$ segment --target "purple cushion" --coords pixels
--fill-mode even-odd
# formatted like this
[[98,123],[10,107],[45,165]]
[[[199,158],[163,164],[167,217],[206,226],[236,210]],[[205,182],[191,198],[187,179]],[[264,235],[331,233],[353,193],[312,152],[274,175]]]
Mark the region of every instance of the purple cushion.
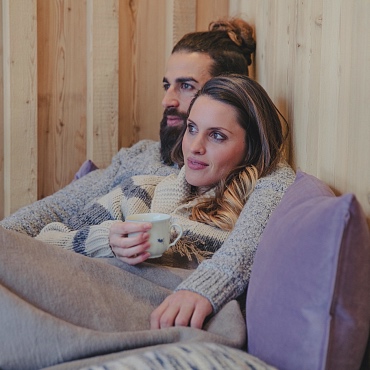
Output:
[[336,197],[327,185],[313,176],[298,171],[295,182],[288,189],[281,202],[272,215],[266,227],[256,254],[247,295],[247,319],[248,349],[249,353],[280,369],[290,370],[321,369],[358,369],[364,354],[369,333],[370,311],[370,236],[365,216],[353,193]]
[[90,160],[86,160],[81,166],[74,176],[74,180],[76,180],[97,169],[99,168]]

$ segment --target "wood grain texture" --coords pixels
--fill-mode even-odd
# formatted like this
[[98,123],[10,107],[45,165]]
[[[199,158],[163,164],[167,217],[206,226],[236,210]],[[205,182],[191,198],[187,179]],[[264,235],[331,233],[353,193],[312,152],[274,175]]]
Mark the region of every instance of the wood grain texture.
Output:
[[38,0],[38,78],[39,88],[38,92],[39,108],[38,136],[39,142],[38,150],[39,166],[38,177],[40,178],[38,196],[40,198],[51,194],[68,184],[72,179],[79,166],[86,159],[86,115],[87,97],[86,28],[86,1],[78,0]]
[[119,124],[118,139],[119,147],[129,147],[139,140],[137,133],[138,129],[137,106],[138,102],[137,98],[138,94],[137,90],[138,86],[137,79],[137,68],[136,64],[138,39],[136,29],[137,21],[138,1],[132,0],[120,0],[119,3]]
[[[185,1],[179,0],[174,0],[173,12],[172,17],[167,17],[171,20],[173,33],[172,38],[172,47],[187,33],[196,31],[196,12],[197,0],[189,0]],[[169,30],[166,31],[169,33]]]
[[3,214],[9,214],[25,204],[31,203],[37,199],[37,46],[36,1],[8,0],[3,0],[3,46],[4,60],[3,141],[3,156],[4,160],[3,175],[4,183]]
[[228,17],[229,13],[229,0],[197,0],[196,13],[196,31],[204,31],[208,30],[209,23],[220,18]]
[[[257,2],[255,1],[233,0],[229,2],[229,17],[236,17],[241,18],[248,22],[253,29],[254,37],[256,36],[256,26],[257,18],[256,14],[257,10]],[[256,64],[254,61],[255,55],[252,55],[252,64],[248,67],[249,72],[249,76],[255,80],[256,74]]]
[[89,0],[87,4],[87,120],[87,158],[93,160],[96,165],[101,168],[105,167],[109,165],[114,154],[116,154],[118,149],[118,82],[119,54],[118,41],[119,31],[118,15],[119,11],[118,4],[118,0],[107,0],[103,2],[99,0]]
[[165,69],[166,39],[166,0],[159,0],[155,2],[147,0],[127,1],[120,0],[120,60],[119,64],[120,76],[119,95],[120,116],[119,129],[119,142],[121,146],[129,146],[142,139],[158,140],[159,124],[162,114],[161,100],[162,96],[162,77]]
[[261,0],[245,2],[241,1],[233,2],[232,11],[250,15],[255,26],[257,43],[256,62],[256,78],[264,87],[290,123],[292,136],[292,146],[289,159],[295,168],[299,168],[318,177],[329,184],[337,194],[354,193],[362,205],[370,223],[370,124],[367,111],[370,98],[370,71],[368,67],[370,60],[370,51],[367,36],[370,26],[370,1],[342,0],[294,1]]
[[3,57],[0,57],[0,220],[4,217],[4,160],[4,82],[3,84],[4,71],[3,58],[4,54],[3,41],[4,37],[3,32],[3,7],[2,0],[0,0],[0,55]]
[[139,0],[137,4],[136,22],[134,26],[138,42],[133,47],[135,52],[132,56],[135,69],[134,77],[136,86],[134,88],[132,99],[136,100],[136,121],[134,124],[135,135],[136,140],[147,139],[158,140],[159,136],[159,123],[162,116],[162,110],[161,102],[163,94],[162,83],[166,59],[165,55],[166,51],[166,21],[165,16],[166,0],[158,0],[154,2],[149,0]]

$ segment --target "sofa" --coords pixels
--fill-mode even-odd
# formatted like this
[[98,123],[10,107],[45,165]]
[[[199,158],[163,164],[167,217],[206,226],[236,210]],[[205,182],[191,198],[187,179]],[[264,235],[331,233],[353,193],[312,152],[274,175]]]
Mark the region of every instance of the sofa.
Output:
[[106,361],[102,360],[84,369],[220,369],[341,370],[370,369],[369,329],[370,325],[370,240],[369,229],[365,215],[354,194],[336,195],[325,183],[313,176],[298,170],[295,181],[288,189],[281,202],[271,216],[259,244],[246,297],[246,322],[247,344],[245,350],[233,348],[218,343],[206,342],[175,343],[163,345],[120,358]]

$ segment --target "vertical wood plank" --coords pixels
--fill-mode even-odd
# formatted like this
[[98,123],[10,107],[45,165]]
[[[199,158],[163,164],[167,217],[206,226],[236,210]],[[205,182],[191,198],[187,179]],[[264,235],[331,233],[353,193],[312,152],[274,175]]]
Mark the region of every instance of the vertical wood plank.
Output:
[[[254,74],[254,78],[264,87],[279,110],[288,122],[289,126],[292,127],[292,102],[294,77],[293,79],[294,50],[296,35],[295,31],[296,25],[296,11],[297,13],[296,1],[292,0],[286,1],[282,7],[278,0],[261,0],[258,4],[258,8],[254,10],[257,47],[255,58]],[[288,159],[291,155],[291,138],[290,136],[285,154]]]
[[39,198],[52,194],[70,182],[75,172],[86,157],[86,107],[87,103],[86,94],[87,85],[86,62],[86,0],[38,0],[38,32],[39,52],[38,56],[39,110],[39,129],[38,133],[39,143],[39,190],[38,194]]
[[[159,125],[163,111],[161,104],[162,94],[162,79],[165,67],[166,57],[166,20],[164,15],[166,11],[166,0],[159,0],[155,2],[147,0],[121,2],[121,9],[125,9],[127,13],[119,22],[126,20],[130,27],[123,27],[127,34],[124,38],[123,43],[128,49],[121,49],[120,54],[120,142],[121,146],[129,146],[138,141],[144,139],[159,140]],[[123,82],[128,75],[129,83]],[[120,37],[124,31],[120,27]]]
[[185,34],[196,31],[196,9],[197,0],[189,0],[185,2],[181,0],[166,0],[166,32],[165,57],[167,61],[171,53],[174,46]]
[[3,27],[4,77],[4,191],[4,214],[7,215],[24,205],[31,203],[37,199],[37,61],[37,42],[36,1],[10,0],[3,0]]
[[[336,142],[338,138],[338,101],[340,81],[340,54],[341,46],[339,38],[340,28],[340,23],[341,1],[336,2],[330,0],[323,3],[323,26],[322,55],[320,75],[321,84],[320,91],[319,122],[325,122],[324,126],[319,126],[318,158],[321,158],[321,163],[318,169],[318,176],[324,178],[332,185],[335,181],[335,160]],[[325,142],[323,138],[330,137],[329,141]]]
[[118,146],[118,38],[118,0],[93,0],[87,2],[87,118],[87,158],[91,159],[101,168],[109,165],[113,156],[117,152]]
[[161,104],[163,93],[162,80],[165,69],[166,57],[166,22],[163,16],[165,14],[166,4],[166,0],[158,0],[155,2],[148,0],[140,0],[138,9],[137,28],[139,44],[138,43],[137,65],[139,73],[138,76],[138,122],[140,122],[138,133],[139,140],[144,139],[159,140],[159,124],[162,117],[163,111]]
[[[256,23],[257,17],[256,15],[258,2],[254,1],[232,0],[229,0],[229,17],[236,17],[241,18],[248,22],[253,29],[253,34],[256,39]],[[249,75],[252,79],[256,79],[256,66],[255,55],[252,55],[252,63],[248,69]]]
[[119,5],[119,126],[118,139],[119,147],[129,147],[138,140],[137,131],[138,124],[137,119],[137,68],[136,64],[137,52],[137,35],[136,31],[137,19],[137,1],[133,0],[120,0]]
[[3,9],[3,2],[4,1],[0,0],[0,219],[4,218],[4,96],[3,92],[4,88],[3,79],[3,71],[4,73],[3,64],[4,53],[3,46]]
[[256,64],[255,69],[255,78],[270,94],[272,90],[272,77],[268,70],[276,64],[274,55],[275,49],[271,47],[274,43],[276,46],[277,38],[276,32],[274,29],[275,15],[275,2],[269,2],[269,0],[261,0],[258,5],[255,21],[256,39],[257,45],[255,59]]
[[208,30],[209,23],[216,20],[220,18],[227,18],[229,15],[229,0],[197,0],[196,26],[196,31],[204,31]]
[[[297,1],[286,1],[284,7],[276,0],[275,31],[280,37],[275,41],[280,45],[276,50],[275,60],[279,62],[275,65],[275,69],[270,65],[271,71],[276,70],[273,76],[274,82],[274,92],[271,96],[278,109],[289,123],[293,123],[293,116],[292,112],[294,106],[293,102],[294,96],[294,74],[291,72],[295,70],[295,48],[297,43],[296,39],[297,17]],[[292,156],[292,147],[291,136],[289,136],[285,154],[288,159]]]
[[294,146],[294,162],[298,163],[299,167],[312,174],[317,175],[319,162],[318,154],[319,132],[319,118],[318,109],[320,102],[320,76],[319,72],[321,65],[322,12],[322,1],[308,2],[298,2],[297,14],[296,31],[297,36],[294,48],[294,54],[295,64],[291,66],[294,77],[294,87],[293,94],[290,99],[292,103],[292,130]]
[[[172,38],[172,47],[178,41],[187,33],[196,31],[196,0],[187,0],[186,2],[181,0],[174,0],[174,10],[172,20],[173,37]],[[166,31],[169,33],[169,30]]]

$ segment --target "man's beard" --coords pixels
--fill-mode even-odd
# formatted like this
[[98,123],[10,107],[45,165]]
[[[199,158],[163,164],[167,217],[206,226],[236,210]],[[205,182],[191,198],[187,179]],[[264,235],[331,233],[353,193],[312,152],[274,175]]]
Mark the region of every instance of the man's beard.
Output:
[[[161,159],[165,165],[170,165],[174,164],[171,158],[171,152],[181,133],[185,124],[187,118],[187,114],[179,112],[174,108],[169,108],[164,111],[160,126],[160,139],[161,147],[160,151],[161,155]],[[174,126],[167,126],[167,115],[173,116],[177,116],[183,120],[183,124]]]

